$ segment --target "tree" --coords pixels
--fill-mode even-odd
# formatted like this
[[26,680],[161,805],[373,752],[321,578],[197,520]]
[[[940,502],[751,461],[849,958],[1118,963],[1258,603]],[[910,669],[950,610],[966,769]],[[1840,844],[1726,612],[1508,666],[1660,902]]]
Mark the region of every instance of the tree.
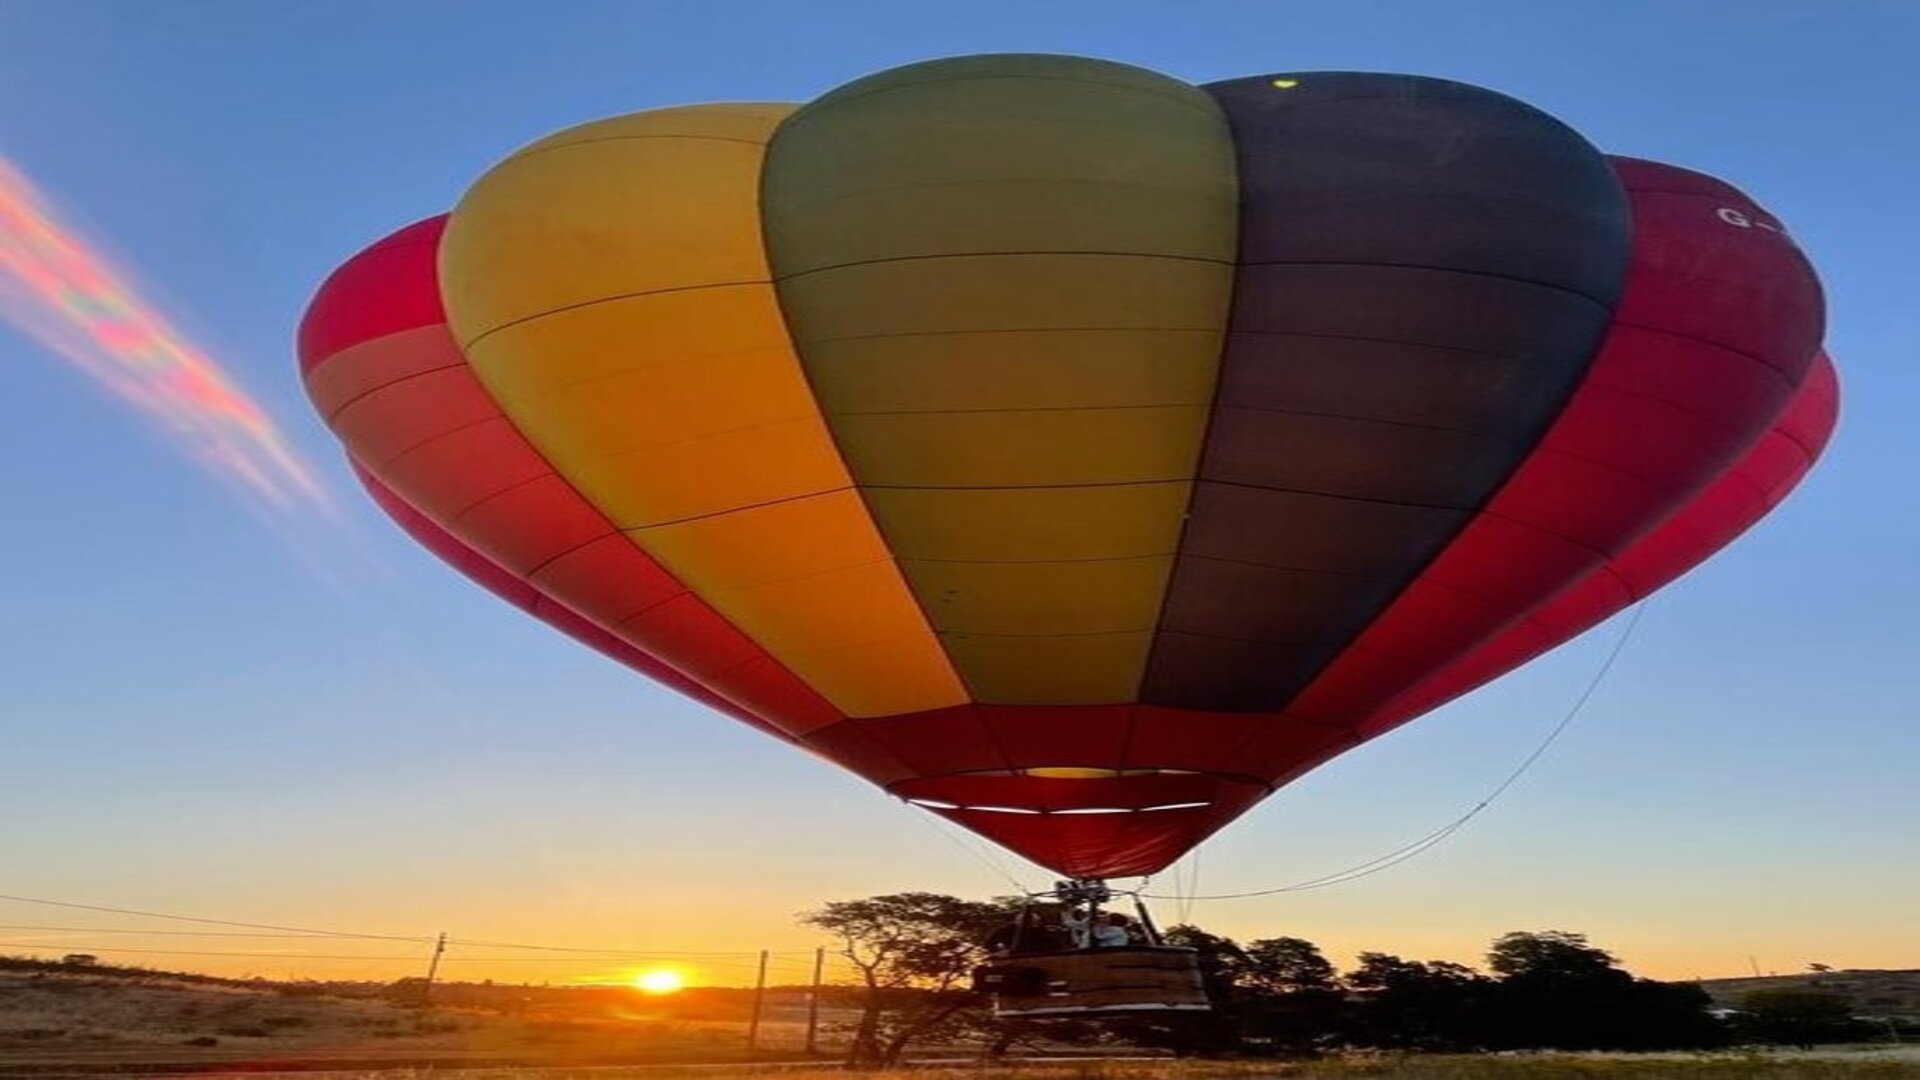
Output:
[[1604,950],[1589,945],[1585,935],[1555,930],[1533,932],[1511,932],[1500,937],[1491,946],[1487,957],[1490,969],[1503,977],[1525,979],[1611,978],[1626,974],[1614,967],[1618,959]]
[[1364,952],[1359,955],[1360,966],[1347,976],[1347,985],[1359,994],[1358,1014],[1352,1035],[1359,1044],[1382,1048],[1423,1051],[1467,1051],[1486,1045],[1487,1012],[1494,982],[1465,965],[1444,961],[1409,961],[1386,953]]
[[1843,995],[1826,991],[1791,988],[1753,990],[1741,998],[1737,1032],[1751,1041],[1795,1045],[1806,1049],[1821,1043],[1852,1041],[1870,1036],[1872,1028],[1854,1016],[1851,1001]]
[[992,903],[968,901],[942,894],[911,892],[829,903],[819,910],[803,913],[799,921],[832,934],[842,942],[839,951],[859,973],[863,987],[861,1015],[854,1032],[847,1065],[856,1068],[883,1068],[896,1064],[910,1043],[953,1023],[962,1011],[983,1001],[965,985],[972,968],[984,957],[980,945],[991,931],[1013,916],[1017,902]]
[[1215,935],[1190,924],[1181,923],[1170,927],[1163,932],[1162,939],[1166,944],[1195,950],[1202,980],[1210,998],[1216,1001],[1232,997],[1246,971],[1247,957],[1241,946],[1230,938]]
[[1312,942],[1292,937],[1255,940],[1244,948],[1244,977],[1250,985],[1268,993],[1294,993],[1312,991],[1334,991],[1337,987],[1336,970]]
[[1305,1053],[1331,1042],[1341,1026],[1346,1008],[1345,996],[1338,986],[1337,971],[1312,942],[1290,936],[1252,941],[1244,949],[1243,979],[1246,985],[1243,1030],[1260,1045],[1274,1052]]
[[1507,933],[1493,943],[1488,956],[1490,967],[1502,976],[1494,991],[1489,1044],[1503,1048],[1649,1050],[1711,1046],[1723,1039],[1723,1029],[1706,1013],[1711,999],[1697,986],[1638,979],[1619,967],[1613,954],[1589,944],[1583,934],[1551,931]]

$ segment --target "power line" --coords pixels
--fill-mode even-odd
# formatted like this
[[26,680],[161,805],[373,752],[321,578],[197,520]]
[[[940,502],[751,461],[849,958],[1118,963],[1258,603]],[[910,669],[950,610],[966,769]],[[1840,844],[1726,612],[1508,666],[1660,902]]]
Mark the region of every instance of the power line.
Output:
[[1197,896],[1151,896],[1147,898],[1179,900],[1185,902],[1247,898],[1310,890],[1353,881],[1383,871],[1417,856],[1444,841],[1485,810],[1528,771],[1558,739],[1581,712],[1610,672],[1638,625],[1646,606],[1644,601],[1634,608],[1631,616],[1603,662],[1571,706],[1541,742],[1502,780],[1481,800],[1459,817],[1407,845],[1332,874],[1275,888],[1235,893]]
[[81,927],[19,924],[15,925],[0,925],[0,931],[32,931],[71,932],[149,936],[229,937],[240,938],[271,938],[301,940],[323,939],[327,936],[308,933],[277,933],[222,931],[153,930],[101,927]]
[[188,916],[80,903],[0,894],[0,901],[22,903],[210,925],[230,926],[256,930],[276,931],[305,936],[417,942],[430,944],[434,939],[430,936],[410,936],[360,933],[295,927]]
[[39,942],[30,943],[12,942],[0,942],[0,948],[20,948],[32,950],[58,949],[77,952],[150,954],[157,955],[242,957],[290,960],[359,960],[420,962],[420,956],[379,956],[207,950],[174,950],[131,947],[74,945]]
[[[37,942],[0,942],[0,948],[16,948],[32,950],[60,950],[68,952],[113,953],[210,957],[244,957],[279,960],[349,960],[418,963],[423,959],[417,955],[397,956],[354,954],[324,954],[266,951],[204,950],[182,950]],[[540,957],[499,957],[446,955],[442,962],[487,963],[631,963],[650,958],[631,956]],[[757,964],[747,961],[702,960],[697,962],[700,967],[722,966],[752,968]]]
[[[184,915],[68,901],[0,894],[0,901],[29,904],[207,925],[238,927],[265,933],[247,934],[206,931],[170,931],[96,927],[0,926],[0,929],[145,935],[313,938],[394,941],[431,945],[437,940],[433,935],[416,936],[360,933],[338,930],[308,928]],[[727,962],[698,958],[758,956],[758,950],[646,950],[612,946],[559,946],[449,938],[448,944],[476,948],[499,948],[600,955],[576,957],[582,962],[685,957],[690,963],[723,964]],[[774,950],[774,955],[812,955],[811,947]],[[202,953],[198,955],[250,955],[238,953]],[[261,955],[293,957],[297,954],[274,953]],[[104,951],[137,951],[131,949],[99,950]],[[511,958],[460,958],[511,960]],[[43,942],[31,947],[48,947]]]

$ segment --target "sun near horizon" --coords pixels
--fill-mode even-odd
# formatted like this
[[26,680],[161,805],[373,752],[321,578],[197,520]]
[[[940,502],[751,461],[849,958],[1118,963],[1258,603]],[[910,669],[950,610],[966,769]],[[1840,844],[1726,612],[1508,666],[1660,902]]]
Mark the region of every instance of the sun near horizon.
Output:
[[654,968],[636,973],[631,980],[631,986],[649,995],[661,996],[677,993],[686,987],[685,976],[679,971],[668,968]]

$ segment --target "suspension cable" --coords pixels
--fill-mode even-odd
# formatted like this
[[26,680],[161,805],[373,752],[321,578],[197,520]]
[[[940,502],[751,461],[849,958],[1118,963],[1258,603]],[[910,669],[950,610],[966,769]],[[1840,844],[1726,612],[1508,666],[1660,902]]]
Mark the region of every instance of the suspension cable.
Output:
[[1251,891],[1208,895],[1179,895],[1148,895],[1148,899],[1167,899],[1189,904],[1195,901],[1250,898],[1317,889],[1357,880],[1396,866],[1429,850],[1455,833],[1488,808],[1522,777],[1560,737],[1580,714],[1608,675],[1636,630],[1646,606],[1645,601],[1635,606],[1629,619],[1604,660],[1585,687],[1559,721],[1522,761],[1484,797],[1460,816],[1406,845],[1334,873],[1278,887]]

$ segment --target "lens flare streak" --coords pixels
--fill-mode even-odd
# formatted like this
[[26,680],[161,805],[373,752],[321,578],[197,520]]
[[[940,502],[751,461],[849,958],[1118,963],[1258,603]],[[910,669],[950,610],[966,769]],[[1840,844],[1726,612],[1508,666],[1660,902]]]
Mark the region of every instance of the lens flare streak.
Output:
[[313,471],[291,447],[271,419],[207,354],[185,338],[135,292],[127,278],[55,216],[49,203],[11,163],[0,157],[0,318],[66,359],[158,425],[218,477],[232,481],[277,508],[330,507],[331,500]]

